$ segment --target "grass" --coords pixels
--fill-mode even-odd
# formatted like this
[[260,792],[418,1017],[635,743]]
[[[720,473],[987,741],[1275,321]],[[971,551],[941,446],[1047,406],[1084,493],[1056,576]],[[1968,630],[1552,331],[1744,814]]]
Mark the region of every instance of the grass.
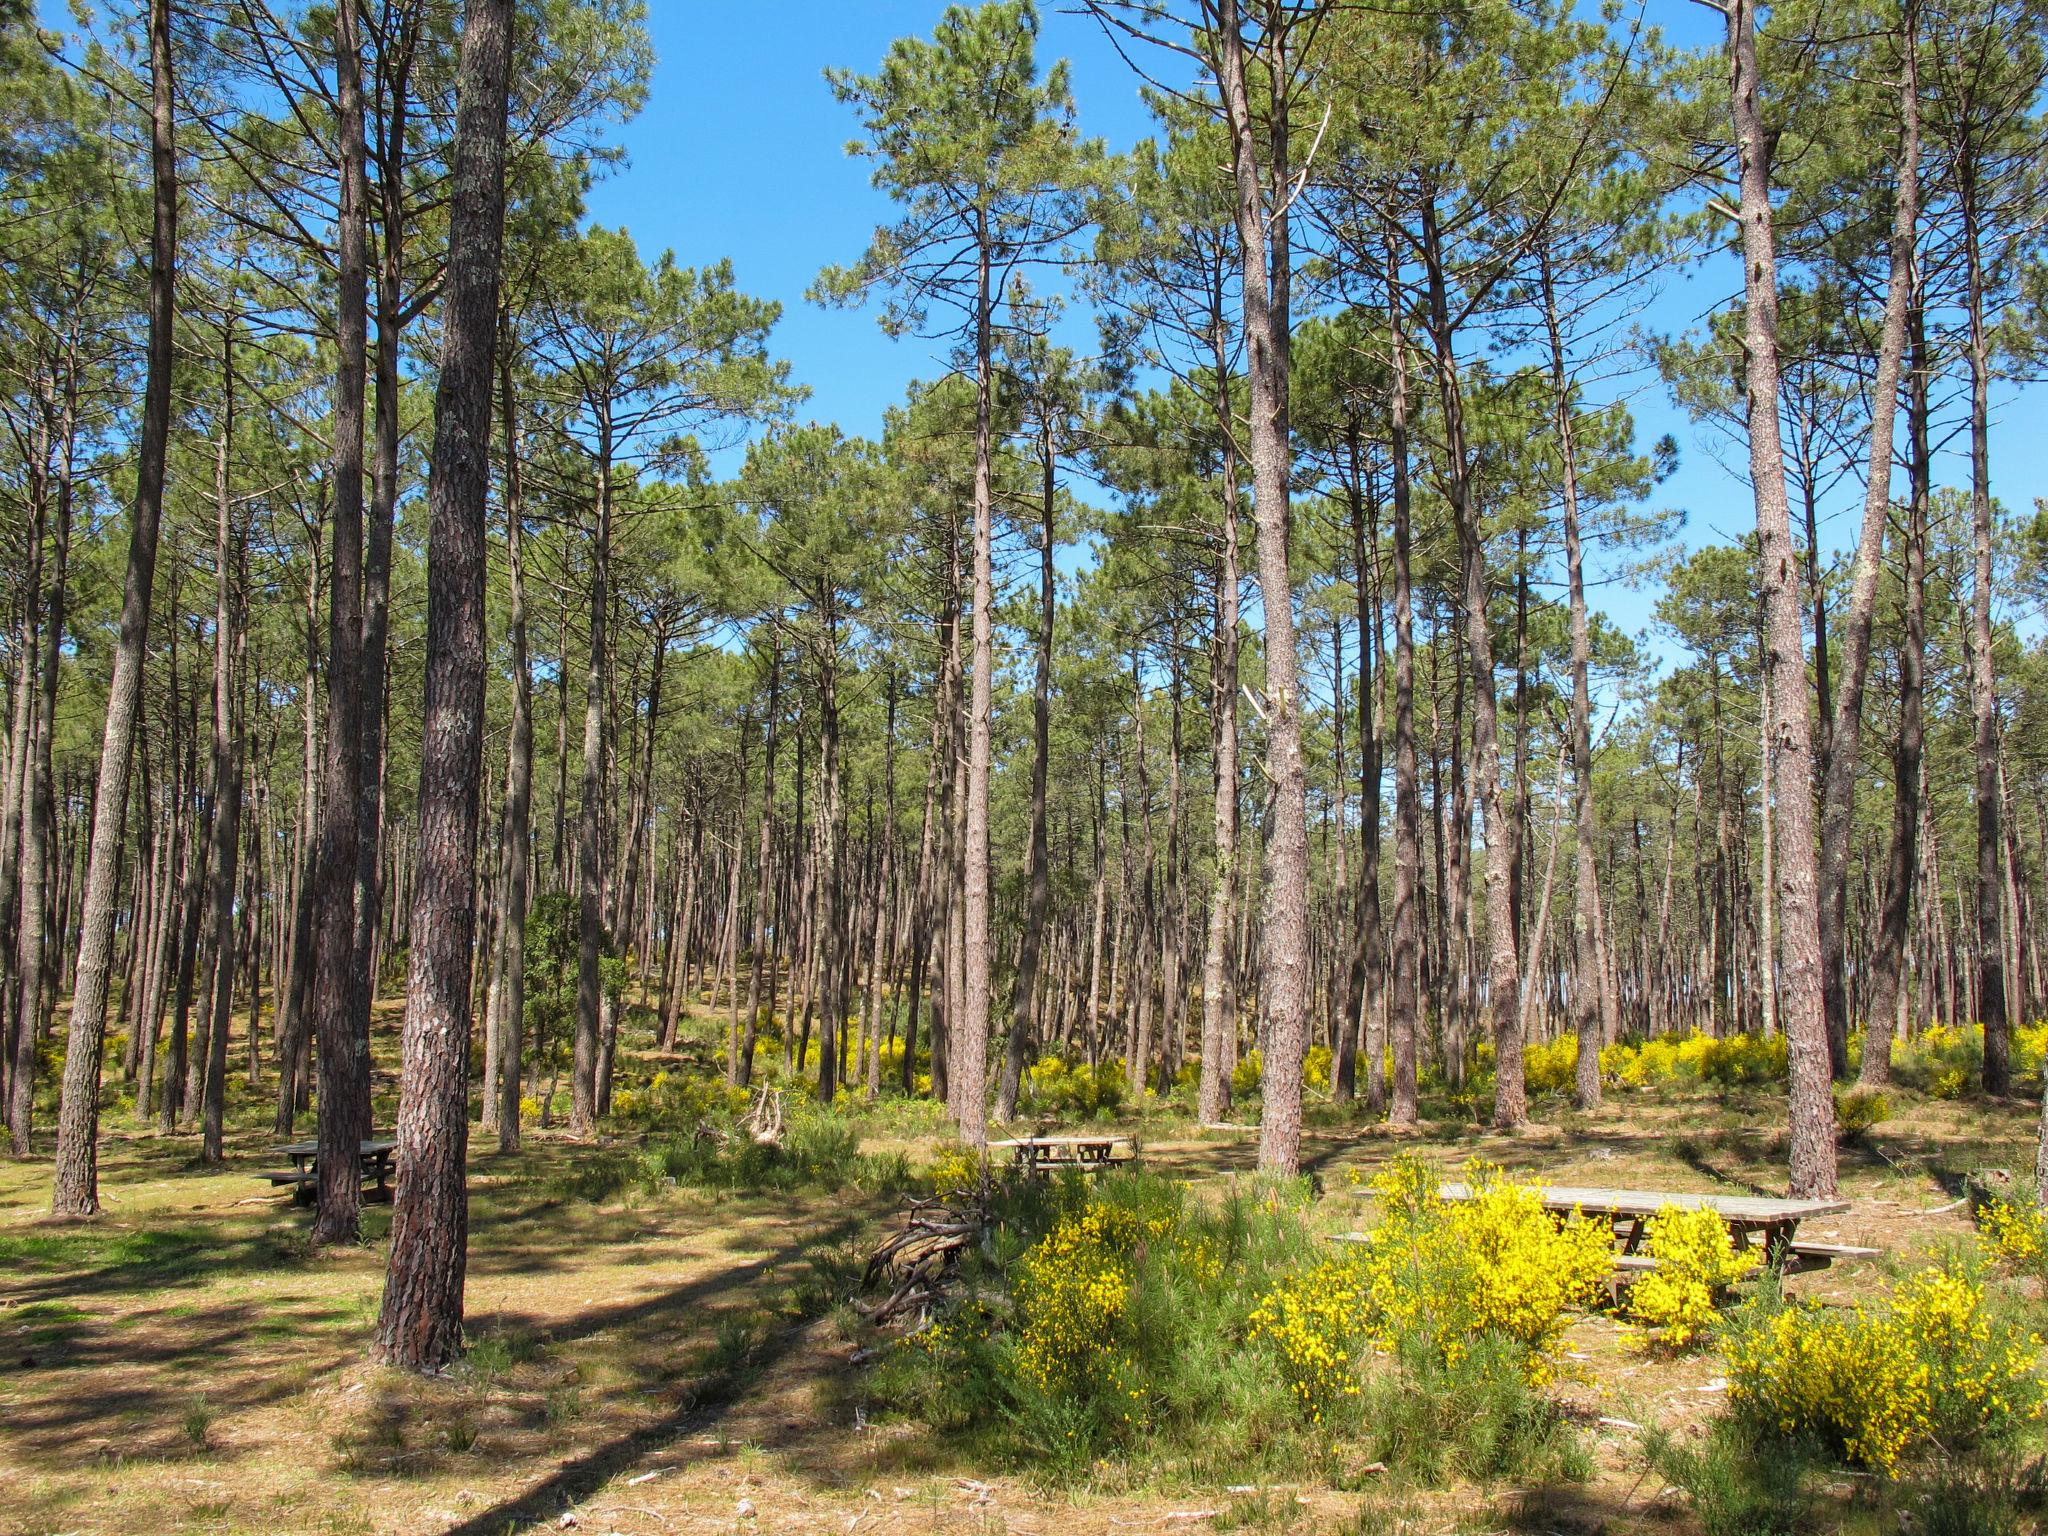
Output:
[[[738,1499],[754,1503],[759,1529],[1044,1531],[1101,1536],[1132,1529],[1446,1533],[1459,1530],[1704,1530],[1710,1510],[1646,1460],[1638,1434],[1598,1426],[1603,1417],[1668,1428],[1676,1445],[1704,1455],[1693,1427],[1716,1413],[1716,1357],[1646,1358],[1604,1317],[1578,1324],[1567,1339],[1576,1375],[1546,1397],[1550,1410],[1441,1397],[1374,1404],[1376,1434],[1320,1468],[1101,1470],[1052,1495],[927,1431],[865,1411],[871,1331],[847,1303],[874,1226],[947,1137],[939,1107],[890,1097],[804,1128],[778,1152],[677,1153],[674,1132],[599,1149],[536,1133],[514,1158],[473,1145],[468,1359],[442,1380],[402,1379],[364,1364],[379,1302],[387,1211],[370,1211],[364,1246],[315,1255],[305,1245],[306,1216],[250,1177],[273,1162],[265,1096],[236,1090],[224,1173],[194,1167],[194,1137],[159,1138],[111,1112],[101,1161],[108,1212],[92,1224],[49,1224],[47,1136],[36,1161],[0,1163],[0,1529],[30,1533],[460,1533],[540,1532],[573,1508],[583,1530],[732,1529]],[[1539,1104],[1539,1124],[1504,1138],[1452,1109],[1408,1137],[1365,1125],[1360,1108],[1312,1103],[1303,1151],[1334,1225],[1357,1224],[1349,1177],[1406,1148],[1450,1170],[1473,1155],[1557,1182],[1699,1189],[1782,1188],[1781,1099],[1764,1089],[1624,1096],[1585,1116]],[[2026,1103],[1936,1102],[1906,1087],[1842,1168],[1856,1212],[1812,1236],[1919,1253],[1963,1232],[1963,1215],[1917,1216],[1956,1198],[1964,1172],[2030,1165],[2035,1109]],[[2041,1517],[2028,1448],[2008,1466],[1894,1493],[1816,1474],[1802,1482],[1802,1528],[1882,1529],[1895,1512],[1942,1536],[2022,1530]],[[1142,1133],[1147,1168],[1201,1185],[1253,1165],[1253,1136],[1198,1130],[1181,1108],[1155,1106],[1113,1122]],[[674,1071],[713,1065],[723,1015],[697,1013]],[[1807,1295],[1851,1299],[1881,1273],[1872,1267],[1799,1277]],[[397,1013],[377,1019],[379,1124],[389,1124]],[[1162,1523],[1164,1515],[1208,1508],[1221,1518]],[[1455,1410],[1460,1442],[1452,1455],[1442,1418]]]

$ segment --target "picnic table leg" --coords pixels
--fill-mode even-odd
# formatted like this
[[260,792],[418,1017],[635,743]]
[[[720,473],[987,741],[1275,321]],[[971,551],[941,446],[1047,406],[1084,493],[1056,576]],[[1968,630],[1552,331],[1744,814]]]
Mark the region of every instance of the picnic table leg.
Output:
[[1796,1223],[1777,1223],[1764,1228],[1766,1266],[1774,1271],[1781,1271],[1790,1254]]
[[1644,1233],[1645,1225],[1644,1218],[1638,1215],[1629,1218],[1622,1251],[1626,1255],[1633,1255],[1637,1253]]

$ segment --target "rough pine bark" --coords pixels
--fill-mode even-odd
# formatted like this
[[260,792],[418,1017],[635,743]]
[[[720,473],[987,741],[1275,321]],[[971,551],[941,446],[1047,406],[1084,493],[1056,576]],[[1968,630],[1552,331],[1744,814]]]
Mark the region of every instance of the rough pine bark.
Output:
[[213,779],[215,791],[209,859],[209,909],[213,918],[214,979],[201,1094],[202,1160],[211,1165],[223,1161],[225,1076],[234,974],[235,888],[241,831],[243,788],[242,712],[237,677],[242,650],[242,619],[230,475],[230,456],[234,418],[232,328],[223,334],[223,409],[215,463],[216,530],[215,541],[216,583],[213,710]]
[[109,687],[95,801],[98,808],[89,849],[59,1123],[52,1212],[61,1216],[89,1216],[98,1210],[96,1149],[100,1068],[104,1039],[119,856],[150,615],[170,417],[178,195],[169,0],[150,0],[148,26],[151,77],[152,228],[147,299],[147,346],[142,426],[119,633]]
[[611,445],[608,419],[601,421],[589,606],[589,637],[585,675],[585,702],[576,858],[579,907],[579,956],[573,1052],[572,1100],[569,1126],[572,1136],[592,1136],[598,1114],[598,1077],[602,996],[603,902],[603,845],[601,826],[605,717],[606,631],[609,614],[608,580],[611,538]]
[[466,1247],[467,1069],[484,702],[486,532],[493,367],[499,309],[512,0],[468,0],[460,55],[449,272],[429,490],[428,617],[420,796],[390,1259],[375,1348],[379,1360],[413,1370],[438,1370],[461,1349]]
[[1897,155],[1886,296],[1872,382],[1865,501],[1842,637],[1833,718],[1827,725],[1820,828],[1821,934],[1824,1002],[1832,1073],[1845,1076],[1851,1011],[1847,983],[1848,879],[1864,695],[1868,680],[1874,614],[1891,498],[1895,422],[1914,281],[1920,147],[1917,3],[1905,0],[1901,32],[1900,142]]
[[1574,419],[1550,261],[1543,255],[1540,270],[1550,353],[1551,377],[1561,462],[1564,533],[1567,553],[1571,683],[1569,730],[1575,836],[1575,876],[1571,1013],[1579,1046],[1573,1098],[1580,1109],[1596,1108],[1601,1100],[1599,1053],[1605,1037],[1600,1004],[1603,964],[1594,923],[1598,886],[1594,852],[1598,832],[1592,790],[1593,763],[1590,736],[1590,627],[1586,599]]
[[1047,778],[1050,747],[1050,700],[1056,590],[1054,557],[1056,497],[1052,402],[1044,403],[1040,445],[1041,495],[1039,618],[1033,689],[1033,755],[1031,777],[1027,907],[1018,961],[1008,1047],[998,1093],[997,1118],[1005,1121],[1015,1114],[1020,1083],[1032,1045],[1031,1019],[1038,984],[1044,928],[1050,897],[1050,863],[1047,836]]
[[[1216,870],[1209,911],[1204,963],[1202,1032],[1197,1111],[1203,1123],[1223,1122],[1230,1110],[1232,1050],[1239,1021],[1227,1011],[1230,943],[1238,894],[1238,684],[1240,556],[1238,514],[1239,485],[1228,392],[1227,348],[1219,293],[1217,319],[1213,329],[1222,496],[1215,582],[1211,712],[1214,771],[1213,830]],[[1099,971],[1104,883],[1098,874],[1095,887],[1091,974]],[[1094,1029],[1092,984],[1089,1029]]]
[[1387,293],[1391,335],[1390,452],[1392,467],[1395,653],[1394,658],[1395,852],[1388,1011],[1394,1059],[1388,1118],[1394,1126],[1411,1127],[1418,1121],[1417,1044],[1421,1031],[1423,938],[1422,929],[1422,839],[1418,752],[1414,700],[1415,678],[1411,513],[1412,495],[1409,471],[1407,349],[1400,318],[1404,301],[1399,279],[1398,248],[1390,230],[1388,237]]
[[1911,492],[1903,543],[1903,633],[1899,648],[1900,715],[1893,755],[1894,803],[1877,937],[1869,961],[1869,1005],[1859,1081],[1870,1088],[1888,1084],[1899,1003],[1906,986],[1906,955],[1916,887],[1924,741],[1925,584],[1926,531],[1930,491],[1925,378],[1920,366],[1925,354],[1915,316],[1915,362],[1909,417]]
[[361,677],[364,414],[367,347],[367,187],[361,70],[361,0],[341,0],[335,13],[337,135],[341,192],[336,239],[337,364],[332,407],[332,557],[330,567],[326,745],[317,870],[313,1016],[319,1082],[317,1211],[312,1233],[315,1244],[353,1242],[358,1235],[360,1209],[359,1148],[369,1129],[369,1052],[365,1014],[359,1010],[356,953],[357,856],[362,784],[360,741],[364,697]]
[[533,745],[532,679],[525,608],[523,525],[519,444],[509,356],[503,358],[501,407],[504,413],[507,493],[508,625],[513,667],[513,705],[509,732],[504,827],[504,908],[500,946],[497,1086],[500,1097],[496,1126],[501,1153],[516,1152],[520,1141],[521,1066],[523,1057],[525,964],[524,929],[527,914],[531,859],[531,800]]
[[1983,1087],[1988,1094],[2003,1095],[2011,1089],[2010,1039],[2004,953],[1998,703],[1992,651],[1991,586],[1993,575],[1994,514],[1989,479],[1990,340],[1986,314],[1986,278],[1982,248],[1982,211],[1972,163],[1966,159],[1958,174],[1966,272],[1970,390],[1972,585],[1967,629],[1972,713],[1976,827],[1975,896],[1978,1005],[1976,1011],[1983,1030]]
[[1740,166],[1741,251],[1745,278],[1744,336],[1750,463],[1758,532],[1758,567],[1768,650],[1764,685],[1772,691],[1775,749],[1776,874],[1779,895],[1781,1004],[1790,1057],[1790,1187],[1795,1196],[1830,1196],[1836,1189],[1836,1154],[1826,1023],[1822,994],[1813,786],[1812,711],[1807,684],[1797,556],[1792,546],[1779,425],[1778,301],[1773,220],[1769,197],[1769,147],[1762,119],[1755,30],[1756,0],[1730,0],[1728,16],[1732,116]]
[[[1269,210],[1251,101],[1241,15],[1237,0],[1219,0],[1214,9],[1217,80],[1231,140],[1236,219],[1242,262],[1241,298],[1250,390],[1250,440],[1257,533],[1256,545],[1267,663],[1268,776],[1273,786],[1273,812],[1267,841],[1261,977],[1269,1046],[1264,1056],[1259,1168],[1268,1173],[1291,1177],[1299,1171],[1303,1067],[1309,998],[1308,832],[1297,657],[1289,559],[1291,449],[1288,430],[1289,308],[1291,234],[1284,200]],[[1266,124],[1266,174],[1281,200],[1291,194],[1285,86],[1289,70],[1280,37],[1270,35],[1261,70],[1275,99]]]
[[976,408],[973,484],[972,609],[967,728],[967,757],[961,827],[960,1007],[956,1018],[949,1018],[949,1054],[955,1115],[961,1142],[974,1149],[986,1144],[985,1068],[991,1001],[990,781],[993,667],[993,379],[991,327],[992,239],[984,213],[977,222],[977,281],[975,319]]

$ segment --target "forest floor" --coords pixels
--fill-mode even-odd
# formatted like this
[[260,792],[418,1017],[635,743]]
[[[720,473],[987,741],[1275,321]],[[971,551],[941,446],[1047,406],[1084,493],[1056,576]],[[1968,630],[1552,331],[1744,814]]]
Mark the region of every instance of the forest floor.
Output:
[[[1071,1536],[1216,1530],[1585,1533],[1693,1529],[1685,1504],[1646,1464],[1635,1425],[1698,1426],[1717,1413],[1726,1385],[1712,1353],[1673,1361],[1632,1350],[1614,1318],[1589,1316],[1568,1337],[1578,1379],[1562,1389],[1589,1432],[1596,1472],[1588,1483],[1379,1495],[1319,1488],[1094,1487],[1048,1492],[1025,1475],[969,1465],[919,1429],[868,1419],[857,1357],[866,1328],[844,1304],[849,1280],[895,1202],[850,1190],[739,1195],[686,1188],[591,1195],[577,1175],[593,1151],[542,1132],[511,1158],[480,1147],[472,1155],[468,1362],[442,1379],[414,1380],[364,1363],[381,1292],[388,1207],[369,1207],[362,1246],[318,1253],[307,1246],[308,1213],[252,1178],[279,1162],[260,1104],[251,1099],[219,1171],[195,1165],[192,1140],[132,1132],[125,1112],[111,1112],[101,1168],[107,1212],[89,1225],[48,1220],[48,1160],[0,1164],[0,1533],[11,1536],[129,1533],[439,1533],[473,1536],[567,1528],[588,1532],[965,1532]],[[1406,1138],[1313,1115],[1304,1150],[1329,1191],[1318,1211],[1334,1231],[1358,1222],[1352,1176],[1407,1147],[1450,1169],[1475,1157],[1558,1183],[1781,1193],[1783,1100],[1762,1091],[1729,1097],[1635,1095],[1590,1116],[1558,1111],[1512,1138],[1443,1123]],[[1848,1299],[1969,1227],[1958,1200],[1967,1172],[2030,1166],[2036,1109],[2027,1103],[1936,1103],[1907,1096],[1863,1148],[1844,1150],[1843,1183],[1855,1209],[1801,1235],[1886,1249],[1885,1262],[1799,1276],[1793,1288]],[[1162,1113],[1139,1124],[1147,1166],[1205,1181],[1252,1167],[1254,1136],[1205,1131]],[[942,1138],[877,1115],[862,1144],[926,1160]],[[1857,1518],[1858,1482],[1842,1477],[1844,1529],[1880,1529]]]

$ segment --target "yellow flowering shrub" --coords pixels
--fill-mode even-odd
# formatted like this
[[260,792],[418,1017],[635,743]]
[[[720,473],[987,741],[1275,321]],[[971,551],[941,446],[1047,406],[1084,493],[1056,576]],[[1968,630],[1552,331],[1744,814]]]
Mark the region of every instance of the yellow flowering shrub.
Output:
[[2044,1061],[2048,1061],[2048,1020],[2038,1020],[2030,1024],[2019,1025],[2012,1031],[2011,1050],[2012,1063],[2016,1072],[2025,1076],[2038,1077],[2042,1073]]
[[981,1174],[980,1159],[964,1148],[957,1146],[948,1146],[939,1151],[929,1166],[923,1170],[925,1182],[938,1192],[970,1189],[979,1183]]
[[1071,1390],[1082,1373],[1114,1364],[1116,1325],[1126,1305],[1131,1282],[1130,1253],[1145,1233],[1145,1223],[1132,1211],[1091,1202],[1088,1207],[1059,1219],[1049,1233],[1023,1256],[1015,1272],[1017,1363],[1024,1376],[1046,1391]]
[[1256,1047],[1243,1053],[1234,1065],[1231,1076],[1231,1090],[1233,1098],[1241,1100],[1259,1092],[1262,1082],[1262,1054]]
[[1249,1316],[1249,1337],[1270,1343],[1280,1358],[1289,1387],[1302,1411],[1319,1426],[1341,1398],[1357,1396],[1361,1389],[1355,1349],[1369,1294],[1368,1270],[1349,1256],[1321,1263],[1284,1279],[1261,1299]]
[[1024,1095],[1035,1107],[1090,1116],[1101,1110],[1113,1111],[1122,1105],[1128,1085],[1121,1058],[1108,1058],[1091,1069],[1085,1061],[1069,1061],[1054,1054],[1042,1057],[1025,1073]]
[[[1903,1084],[1920,1089],[1938,1100],[1961,1099],[1981,1077],[1983,1058],[1981,1025],[1960,1025],[1952,1022],[1929,1024],[1912,1039],[1894,1048],[1892,1064],[1895,1077]],[[2015,1054],[2023,1070],[2028,1048],[2015,1039]],[[2028,1033],[2020,1029],[2015,1037]]]
[[1576,1034],[1563,1034],[1552,1040],[1527,1046],[1524,1050],[1525,1078],[1527,1089],[1531,1094],[1570,1094],[1575,1087],[1579,1046]]
[[1993,1327],[1980,1284],[1952,1270],[1934,1266],[1910,1278],[1886,1304],[1848,1309],[1791,1306],[1737,1339],[1728,1350],[1730,1405],[1758,1428],[1821,1441],[1852,1462],[1895,1476],[1902,1460],[1918,1448],[1937,1445],[1951,1453],[2010,1428],[2040,1412],[2041,1388],[2034,1366],[2040,1340]]
[[1728,1086],[1765,1084],[1784,1080],[1788,1074],[1789,1056],[1787,1039],[1783,1034],[1769,1035],[1736,1034],[1709,1041],[1700,1058],[1698,1071],[1703,1080]]
[[1925,1418],[1927,1371],[1900,1331],[1860,1309],[1844,1311],[1793,1307],[1734,1343],[1728,1351],[1730,1403],[1738,1414],[1782,1435],[1818,1438],[1852,1461],[1890,1474]]
[[1696,1342],[1713,1324],[1717,1300],[1736,1282],[1760,1266],[1763,1256],[1759,1249],[1737,1250],[1719,1213],[1707,1208],[1690,1210],[1674,1204],[1663,1207],[1648,1225],[1649,1253],[1658,1266],[1631,1285],[1628,1298],[1629,1314],[1648,1329],[1651,1339],[1666,1347],[1680,1350]]
[[1303,1067],[1303,1082],[1308,1089],[1327,1092],[1331,1089],[1334,1057],[1329,1046],[1319,1044],[1309,1048],[1305,1056]]
[[2023,1207],[2002,1199],[1985,1202],[1975,1213],[1979,1235],[1997,1256],[2029,1269],[2039,1267],[2048,1253],[2048,1214],[2037,1207]]
[[1555,1350],[1572,1307],[1587,1304],[1603,1292],[1613,1259],[1610,1226],[1576,1214],[1560,1224],[1544,1209],[1538,1188],[1514,1183],[1498,1169],[1476,1165],[1467,1171],[1473,1198],[1455,1203],[1443,1201],[1434,1175],[1417,1158],[1399,1158],[1372,1182],[1384,1216],[1363,1248],[1368,1320],[1381,1347],[1396,1351],[1404,1341],[1420,1342],[1439,1360],[1454,1365],[1482,1335],[1506,1340],[1520,1350],[1528,1380],[1539,1383],[1554,1374]]

